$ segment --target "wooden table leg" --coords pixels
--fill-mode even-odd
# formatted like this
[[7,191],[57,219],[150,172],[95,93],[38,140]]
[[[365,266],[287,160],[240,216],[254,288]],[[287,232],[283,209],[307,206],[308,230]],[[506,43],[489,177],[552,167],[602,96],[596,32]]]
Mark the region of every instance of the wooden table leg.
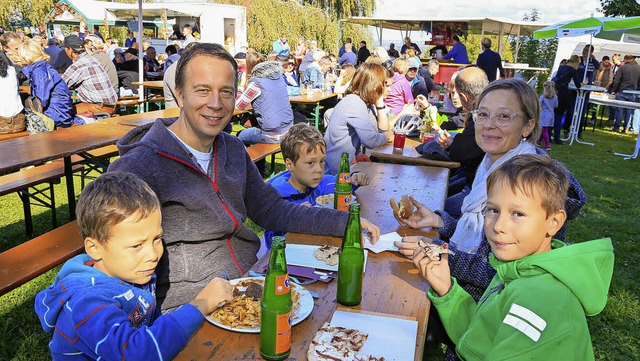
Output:
[[76,218],[75,209],[76,205],[75,196],[75,192],[73,180],[73,172],[72,165],[71,156],[65,156],[64,159],[64,168],[67,190],[68,199],[69,213],[70,220],[74,220]]

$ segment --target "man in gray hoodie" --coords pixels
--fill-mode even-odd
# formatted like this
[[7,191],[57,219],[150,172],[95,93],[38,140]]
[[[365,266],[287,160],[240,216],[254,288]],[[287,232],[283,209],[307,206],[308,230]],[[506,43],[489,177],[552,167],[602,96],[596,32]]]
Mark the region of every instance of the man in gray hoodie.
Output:
[[[248,217],[262,227],[278,231],[343,236],[346,226],[348,213],[329,209],[300,206],[282,199],[279,193],[269,184],[265,183],[240,140],[222,131],[229,121],[234,111],[237,77],[237,64],[229,53],[217,44],[198,43],[183,52],[181,59],[176,65],[176,100],[181,110],[179,118],[157,119],[155,123],[135,128],[118,142],[121,157],[110,166],[109,171],[126,170],[134,173],[147,182],[156,193],[162,206],[163,238],[166,250],[157,269],[157,301],[163,311],[171,311],[192,299],[211,279],[219,275],[234,278],[242,276],[255,262],[260,243],[257,235],[244,225]],[[361,227],[373,233],[375,241],[379,236],[379,229],[363,218]]]

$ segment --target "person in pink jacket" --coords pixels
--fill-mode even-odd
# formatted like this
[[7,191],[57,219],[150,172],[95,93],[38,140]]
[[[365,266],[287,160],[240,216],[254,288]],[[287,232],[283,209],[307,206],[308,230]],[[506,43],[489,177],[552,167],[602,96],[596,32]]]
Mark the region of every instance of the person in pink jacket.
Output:
[[389,116],[395,115],[400,113],[405,105],[414,103],[414,98],[411,91],[411,85],[405,76],[409,68],[408,60],[399,58],[394,60],[392,66],[393,73],[392,84],[389,93],[384,100],[385,105],[389,108]]

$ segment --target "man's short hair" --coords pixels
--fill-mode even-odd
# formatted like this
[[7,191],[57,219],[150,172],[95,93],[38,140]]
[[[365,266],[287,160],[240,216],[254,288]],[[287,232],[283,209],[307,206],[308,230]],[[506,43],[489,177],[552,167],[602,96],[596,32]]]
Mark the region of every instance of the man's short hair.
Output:
[[457,76],[454,81],[456,93],[460,94],[463,93],[473,101],[475,101],[489,83],[486,73],[480,69],[475,67],[470,67],[459,71]]
[[626,54],[624,57],[624,61],[627,62],[627,61],[631,61],[635,60],[635,56],[634,56],[631,54]]
[[234,83],[234,87],[237,86],[237,82],[238,64],[228,51],[221,44],[192,42],[184,50],[181,55],[180,61],[178,63],[175,76],[175,89],[182,89],[185,82],[185,75],[187,67],[193,59],[199,56],[207,56],[218,59],[227,61],[232,65],[235,76]]
[[610,60],[609,56],[606,56],[606,55],[602,57],[602,61],[609,60]]
[[152,212],[159,211],[161,207],[158,199],[155,193],[144,181],[134,174],[129,172],[109,172],[102,175],[86,186],[80,195],[77,205],[77,221],[83,238],[91,237],[103,244],[111,237],[113,227],[133,215],[137,215],[138,219],[143,219],[149,216]]
[[50,46],[56,46],[57,44],[57,40],[55,38],[51,37],[47,39],[47,45]]
[[481,41],[482,46],[486,49],[490,49],[492,45],[492,42],[490,38],[486,37],[484,37]]
[[4,47],[8,46],[9,41],[12,40],[22,41],[22,39],[18,33],[14,32],[6,32],[1,35],[0,36],[0,44]]
[[543,208],[546,211],[547,217],[552,213],[560,210],[564,210],[569,187],[568,178],[569,172],[561,163],[545,155],[524,154],[515,156],[507,161],[491,173],[487,179],[486,184],[488,193],[493,186],[499,183],[506,182],[514,193],[518,190],[530,198],[539,197]]
[[452,39],[457,42],[460,42],[460,39],[458,35],[456,34],[454,35],[453,35]]
[[333,63],[329,55],[326,55],[321,58],[320,59],[318,62],[320,66],[331,66]]
[[165,52],[170,55],[178,53],[177,52],[177,50],[175,46],[173,45],[169,45],[165,48]]
[[304,151],[308,154],[315,150],[319,146],[322,153],[326,153],[326,143],[320,131],[314,127],[303,123],[293,125],[281,140],[280,146],[282,151],[283,160],[290,159],[294,164],[300,157],[300,153]]
[[85,42],[88,40],[92,42],[93,46],[97,49],[102,50],[104,49],[104,43],[97,35],[91,34],[86,36],[85,37]]

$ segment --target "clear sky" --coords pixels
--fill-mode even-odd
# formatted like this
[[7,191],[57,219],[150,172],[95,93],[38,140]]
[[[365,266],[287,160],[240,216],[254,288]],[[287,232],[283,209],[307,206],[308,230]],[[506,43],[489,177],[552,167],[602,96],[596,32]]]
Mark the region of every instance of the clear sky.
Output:
[[541,21],[547,23],[553,23],[568,20],[589,17],[592,13],[596,16],[604,16],[596,10],[601,6],[599,0],[511,0],[507,1],[493,0],[460,0],[438,1],[403,0],[377,0],[376,16],[393,17],[391,16],[444,17],[450,16],[455,17],[501,17],[513,20],[521,20],[523,15],[534,7],[538,9],[542,16]]

